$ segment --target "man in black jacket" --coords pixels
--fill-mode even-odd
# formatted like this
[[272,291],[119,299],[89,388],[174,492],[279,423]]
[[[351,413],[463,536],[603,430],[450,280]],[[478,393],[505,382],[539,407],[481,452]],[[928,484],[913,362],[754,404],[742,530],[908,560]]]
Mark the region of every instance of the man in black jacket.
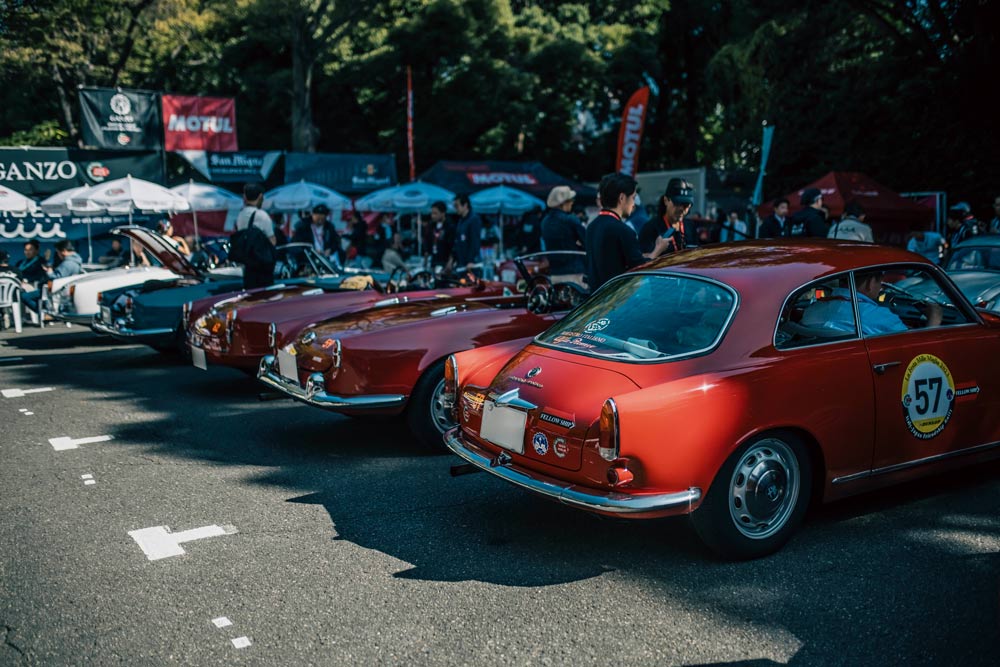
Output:
[[692,184],[682,178],[674,178],[669,180],[667,187],[659,202],[658,209],[658,217],[649,219],[639,231],[639,247],[642,252],[651,253],[658,237],[662,237],[669,242],[666,253],[684,250],[687,244],[684,223],[684,217],[693,205],[694,189]]
[[24,258],[15,264],[13,268],[17,271],[23,281],[30,284],[37,289],[40,284],[48,280],[48,275],[44,261],[40,254],[40,245],[37,239],[31,239],[24,244]]
[[[575,199],[576,192],[567,186],[556,186],[550,192],[547,198],[547,211],[541,222],[541,235],[546,251],[574,251],[583,250],[586,236],[585,228],[577,216],[571,214]],[[550,271],[554,274],[572,274],[583,273],[584,268],[582,259],[567,255],[563,256],[556,255],[549,258]]]
[[778,238],[786,235],[786,229],[788,225],[787,217],[789,206],[789,201],[783,197],[774,202],[772,214],[764,219],[761,224],[758,233],[758,238]]
[[800,204],[803,208],[792,216],[786,227],[786,236],[798,238],[810,237],[827,238],[829,227],[822,209],[823,205],[822,192],[817,188],[808,188],[802,191]]
[[465,194],[456,196],[454,203],[455,210],[459,217],[455,232],[454,245],[452,251],[454,262],[451,266],[456,270],[460,272],[474,269],[473,264],[480,261],[482,223],[480,217],[472,211],[469,197]]
[[310,220],[303,220],[297,224],[293,233],[292,243],[306,243],[312,245],[317,252],[327,257],[341,251],[340,237],[333,224],[328,218],[330,211],[329,207],[324,204],[319,204],[312,209]]

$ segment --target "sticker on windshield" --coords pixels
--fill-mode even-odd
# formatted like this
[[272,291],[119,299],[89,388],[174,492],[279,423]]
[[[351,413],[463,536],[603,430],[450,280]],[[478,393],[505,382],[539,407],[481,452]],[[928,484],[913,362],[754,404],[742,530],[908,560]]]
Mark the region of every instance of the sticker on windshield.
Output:
[[584,331],[588,333],[592,333],[604,330],[610,325],[610,320],[607,318],[599,318],[601,319],[594,320],[585,325]]
[[902,403],[904,419],[912,435],[919,439],[930,439],[940,434],[951,418],[956,394],[954,381],[948,368],[942,360],[930,354],[923,354],[915,357],[910,363],[905,372],[902,384]]

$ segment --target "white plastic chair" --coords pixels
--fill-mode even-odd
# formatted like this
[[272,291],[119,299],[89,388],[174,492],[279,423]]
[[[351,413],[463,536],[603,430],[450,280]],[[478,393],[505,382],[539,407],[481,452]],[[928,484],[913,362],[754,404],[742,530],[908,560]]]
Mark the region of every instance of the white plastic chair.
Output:
[[2,325],[2,311],[9,308],[12,312],[12,317],[16,334],[22,332],[22,322],[21,301],[20,297],[21,289],[20,285],[17,280],[6,277],[0,277],[0,325]]

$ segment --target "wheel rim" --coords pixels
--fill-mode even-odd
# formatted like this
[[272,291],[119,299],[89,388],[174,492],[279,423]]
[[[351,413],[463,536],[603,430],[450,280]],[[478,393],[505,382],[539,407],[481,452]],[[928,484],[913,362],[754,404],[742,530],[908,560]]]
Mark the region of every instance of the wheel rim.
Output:
[[445,403],[445,382],[443,377],[435,387],[431,395],[431,400],[429,408],[431,420],[434,425],[437,429],[442,434],[455,425],[449,410]]
[[734,470],[729,487],[729,502],[730,514],[737,529],[745,536],[752,539],[765,539],[780,531],[787,523],[797,503],[800,490],[800,470],[798,460],[788,445],[779,440],[769,439],[755,444],[742,455]]

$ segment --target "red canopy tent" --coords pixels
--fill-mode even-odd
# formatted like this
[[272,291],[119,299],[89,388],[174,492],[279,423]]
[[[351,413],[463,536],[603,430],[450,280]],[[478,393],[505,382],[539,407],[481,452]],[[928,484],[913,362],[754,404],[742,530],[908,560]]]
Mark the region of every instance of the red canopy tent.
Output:
[[[933,225],[934,217],[933,209],[923,206],[901,196],[897,193],[864,174],[859,172],[830,172],[819,179],[785,196],[789,200],[791,213],[801,209],[800,200],[802,191],[811,187],[822,191],[824,204],[828,207],[833,218],[839,218],[843,213],[845,205],[852,200],[857,201],[866,211],[868,223],[877,226],[887,223],[895,223],[893,227],[925,224],[929,228]],[[757,209],[762,218],[770,215],[773,210],[773,202],[768,202]]]

